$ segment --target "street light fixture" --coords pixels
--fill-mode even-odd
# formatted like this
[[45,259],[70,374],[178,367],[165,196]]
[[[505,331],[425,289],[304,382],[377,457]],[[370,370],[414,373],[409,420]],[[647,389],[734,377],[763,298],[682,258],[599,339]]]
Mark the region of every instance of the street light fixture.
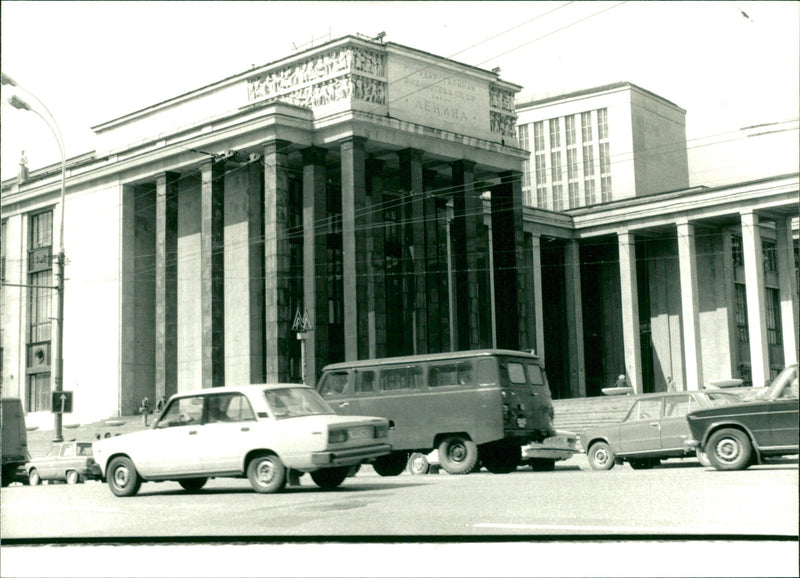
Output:
[[[65,148],[61,132],[52,114],[42,102],[34,95],[22,87],[8,75],[2,72],[1,79],[3,85],[8,85],[22,89],[38,102],[42,109],[47,113],[47,118],[17,95],[12,95],[7,102],[16,109],[32,112],[44,120],[56,138],[59,148],[61,157],[60,212],[59,246],[55,266],[57,300],[55,320],[57,324],[56,337],[54,347],[55,353],[53,379],[53,392],[63,392],[63,352],[64,290],[65,257],[64,244],[65,185]],[[54,435],[53,442],[63,442],[62,427],[62,413],[54,411]]]

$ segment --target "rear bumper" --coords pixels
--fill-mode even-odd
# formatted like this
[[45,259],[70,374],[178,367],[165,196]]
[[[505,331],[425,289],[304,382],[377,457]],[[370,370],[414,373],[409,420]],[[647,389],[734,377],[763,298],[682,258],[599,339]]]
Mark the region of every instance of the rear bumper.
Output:
[[319,466],[334,465],[353,465],[365,460],[372,459],[390,453],[392,448],[390,444],[377,444],[369,446],[354,448],[344,448],[340,450],[335,450],[323,452],[317,452],[312,454],[312,463]]

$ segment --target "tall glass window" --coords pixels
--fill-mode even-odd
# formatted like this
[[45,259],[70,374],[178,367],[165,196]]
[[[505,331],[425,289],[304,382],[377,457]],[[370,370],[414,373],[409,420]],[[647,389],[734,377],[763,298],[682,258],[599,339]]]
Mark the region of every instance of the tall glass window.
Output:
[[534,151],[541,151],[545,149],[544,125],[544,121],[538,121],[534,123]]
[[778,289],[770,288],[766,288],[765,294],[766,296],[766,319],[768,343],[771,345],[782,345],[782,338],[780,316],[780,298]]
[[550,145],[551,149],[560,148],[561,144],[560,135],[560,125],[559,118],[549,119],[550,137]]
[[565,117],[566,138],[566,142],[567,146],[576,144],[576,135],[575,118],[574,114],[569,116]]
[[[52,234],[53,214],[51,210],[29,216],[28,252],[28,321],[27,344],[48,343],[51,339],[51,328],[53,296],[52,253]],[[50,411],[51,373],[46,368],[50,365],[49,361],[44,367],[34,371],[33,366],[28,365],[27,384],[27,397],[28,411]]]
[[587,143],[593,141],[593,136],[591,120],[591,112],[582,112],[581,115],[582,135],[582,139],[583,143]]
[[561,151],[552,151],[550,157],[551,155],[551,179],[553,184],[560,183],[562,179],[562,172]]
[[764,272],[777,272],[777,250],[776,243],[771,241],[762,240],[762,252],[764,268]]
[[735,283],[735,322],[738,340],[740,343],[749,343],[749,331],[747,310],[746,289],[745,285],[740,283]]

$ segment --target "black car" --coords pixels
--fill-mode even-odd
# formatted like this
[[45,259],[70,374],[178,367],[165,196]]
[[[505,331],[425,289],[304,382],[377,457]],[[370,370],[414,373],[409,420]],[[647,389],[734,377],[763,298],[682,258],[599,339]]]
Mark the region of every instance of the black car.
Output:
[[755,400],[735,405],[703,409],[689,413],[687,417],[692,437],[686,441],[687,447],[696,448],[705,454],[712,466],[719,470],[741,470],[765,457],[798,454],[798,364],[793,364],[786,367]]

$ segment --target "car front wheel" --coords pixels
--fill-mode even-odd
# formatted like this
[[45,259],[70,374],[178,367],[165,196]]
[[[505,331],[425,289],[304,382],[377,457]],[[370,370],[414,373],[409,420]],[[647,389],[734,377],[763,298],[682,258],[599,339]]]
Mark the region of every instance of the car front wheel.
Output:
[[108,466],[107,475],[108,484],[111,491],[114,495],[121,497],[127,497],[134,496],[139,490],[141,483],[141,479],[138,474],[132,461],[126,457],[117,457],[112,460]]
[[80,477],[78,473],[73,470],[71,470],[66,473],[66,483],[72,485],[76,484],[80,481]]
[[285,487],[287,479],[287,471],[285,467],[278,456],[273,454],[258,456],[251,460],[247,469],[247,474],[251,485],[256,492],[265,494],[279,492]]
[[424,475],[428,473],[430,469],[430,465],[425,454],[418,452],[413,452],[408,460],[408,471],[413,475]]
[[750,464],[752,453],[752,446],[748,436],[739,429],[725,428],[717,431],[711,435],[705,448],[705,452],[712,466],[719,470],[739,470],[747,468]]
[[591,467],[597,470],[610,470],[615,464],[613,451],[607,443],[603,442],[597,442],[591,445],[588,456]]
[[36,486],[41,484],[41,479],[39,475],[37,470],[31,469],[28,476],[29,481],[29,485]]

